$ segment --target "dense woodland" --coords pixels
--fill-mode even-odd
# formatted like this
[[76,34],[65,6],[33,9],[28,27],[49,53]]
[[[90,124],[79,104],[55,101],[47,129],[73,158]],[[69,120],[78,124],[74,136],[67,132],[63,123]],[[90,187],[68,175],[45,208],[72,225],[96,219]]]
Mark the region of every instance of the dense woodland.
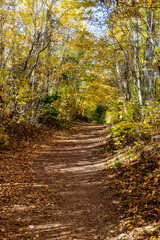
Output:
[[160,52],[159,39],[160,21],[159,16],[160,6],[159,1],[83,1],[74,0],[66,1],[41,1],[37,0],[29,1],[16,1],[2,0],[0,9],[1,13],[0,38],[0,82],[1,119],[7,121],[11,119],[15,121],[35,124],[51,120],[58,121],[69,121],[78,118],[94,119],[99,117],[97,112],[100,104],[107,112],[104,118],[107,122],[130,121],[150,121],[154,114],[154,121],[158,122],[160,91],[159,87],[160,69]]

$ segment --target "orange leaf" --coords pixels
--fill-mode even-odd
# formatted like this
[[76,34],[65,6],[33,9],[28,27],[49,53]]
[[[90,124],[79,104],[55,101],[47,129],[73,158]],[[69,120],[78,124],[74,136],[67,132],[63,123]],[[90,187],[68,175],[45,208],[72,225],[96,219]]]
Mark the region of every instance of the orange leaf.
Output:
[[148,0],[148,8],[150,8],[152,3],[152,0]]
[[155,209],[160,215],[160,209],[156,208]]

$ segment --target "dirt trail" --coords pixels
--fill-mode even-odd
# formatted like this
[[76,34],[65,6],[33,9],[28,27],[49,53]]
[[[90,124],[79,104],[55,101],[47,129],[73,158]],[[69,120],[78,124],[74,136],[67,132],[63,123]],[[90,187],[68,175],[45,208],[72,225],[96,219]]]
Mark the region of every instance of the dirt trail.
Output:
[[19,235],[13,235],[10,239],[42,239],[47,240],[52,239],[56,240],[61,239],[73,240],[108,239],[109,233],[118,223],[118,219],[116,209],[116,194],[112,188],[111,184],[106,180],[106,176],[104,175],[105,161],[100,155],[99,153],[103,148],[105,141],[103,134],[106,128],[102,125],[84,124],[85,125],[76,127],[65,133],[60,131],[54,140],[40,146],[42,147],[32,154],[37,154],[35,165],[35,170],[38,175],[38,180],[35,184],[35,193],[38,188],[49,188],[53,192],[56,199],[50,197],[43,207],[43,204],[38,211],[33,209],[28,210],[22,209],[16,210],[24,212],[16,217],[25,218],[25,227]]
[[113,223],[116,223],[115,205],[113,200],[114,198],[114,194],[109,183],[107,182],[103,172],[105,165],[104,160],[96,153],[103,148],[105,142],[104,140],[103,133],[105,129],[102,125],[87,125],[77,127],[70,132],[70,134],[56,136],[58,137],[54,140],[61,145],[53,151],[52,144],[44,147],[43,153],[38,157],[37,166],[41,166],[43,168],[38,169],[43,184],[47,184],[54,189],[55,193],[58,198],[58,207],[56,212],[53,206],[52,214],[49,219],[39,224],[31,225],[28,227],[37,233],[45,231],[45,239],[87,239],[106,239],[106,236],[113,227]]

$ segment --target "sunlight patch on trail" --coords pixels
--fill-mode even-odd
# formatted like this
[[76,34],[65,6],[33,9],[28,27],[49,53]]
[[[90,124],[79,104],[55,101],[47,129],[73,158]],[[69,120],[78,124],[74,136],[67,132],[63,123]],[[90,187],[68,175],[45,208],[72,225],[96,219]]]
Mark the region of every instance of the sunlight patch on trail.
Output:
[[56,229],[60,230],[58,229],[65,229],[69,226],[73,224],[69,224],[65,225],[67,224],[57,223],[47,223],[49,224],[35,225],[30,225],[29,224],[28,229],[33,231],[36,230],[39,232],[44,231],[44,230],[47,231],[51,231],[52,229],[56,230]]
[[82,172],[80,171],[85,172],[94,172],[98,170],[99,169],[105,169],[105,164],[103,163],[96,163],[92,165],[77,166],[73,167],[65,168],[58,170],[61,172]]
[[85,143],[95,143],[93,142],[97,143],[99,140],[99,138],[88,138],[86,139],[59,139],[55,140],[55,142],[62,143],[80,143],[78,144]]

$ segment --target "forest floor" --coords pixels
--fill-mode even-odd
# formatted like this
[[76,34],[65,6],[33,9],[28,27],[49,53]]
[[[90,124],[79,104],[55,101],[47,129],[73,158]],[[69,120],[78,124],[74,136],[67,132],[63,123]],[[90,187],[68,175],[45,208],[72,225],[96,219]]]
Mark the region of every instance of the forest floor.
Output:
[[[84,123],[70,129],[57,131],[52,129],[47,131],[40,139],[34,140],[26,145],[2,151],[0,156],[2,160],[0,162],[1,167],[0,202],[0,239],[6,240],[11,239],[42,239],[47,240],[51,239],[70,240],[92,240],[97,239],[101,240],[108,239],[159,239],[157,227],[157,222],[151,225],[144,225],[144,228],[137,228],[135,224],[135,230],[128,232],[129,229],[127,224],[126,231],[124,218],[125,212],[123,207],[120,207],[123,200],[121,195],[117,188],[120,185],[118,173],[121,167],[118,161],[116,169],[107,165],[107,159],[111,160],[116,157],[109,153],[105,154],[107,148],[106,127],[102,125],[90,124]],[[127,205],[131,202],[127,200]],[[143,235],[137,235],[138,232]]]

